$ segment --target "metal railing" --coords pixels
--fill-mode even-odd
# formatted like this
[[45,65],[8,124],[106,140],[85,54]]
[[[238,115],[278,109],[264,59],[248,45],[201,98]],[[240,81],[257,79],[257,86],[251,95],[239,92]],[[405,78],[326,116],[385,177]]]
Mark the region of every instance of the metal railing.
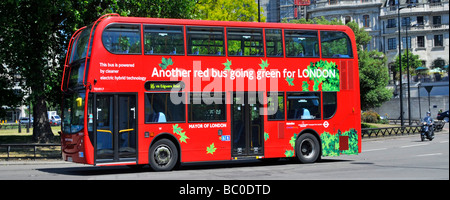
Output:
[[411,126],[396,127],[376,128],[363,128],[361,131],[361,136],[363,137],[368,136],[369,138],[374,136],[377,137],[381,135],[384,136],[401,135],[408,134],[413,134],[420,133],[421,129],[421,126],[417,125],[409,125]]
[[[29,144],[23,143],[21,144],[17,143],[15,144],[0,144],[0,147],[5,147],[7,155],[6,160],[8,160],[11,158],[29,158],[29,156],[13,157],[10,156],[12,146],[13,147],[21,147],[22,149],[27,148],[33,147],[33,157],[34,161],[37,157],[37,153],[38,147],[57,147],[62,145],[58,143],[40,144],[42,143],[33,143]],[[61,158],[61,151],[59,151],[59,156],[52,156],[54,157],[46,156],[41,157],[43,158]]]
[[[421,130],[420,120],[418,120],[412,121],[412,124],[415,123],[419,125],[408,125],[401,127],[395,127],[373,128],[362,128],[361,132],[361,136],[364,138],[365,136],[372,137],[384,136],[401,135],[420,134]],[[435,121],[435,127],[434,125],[435,132],[443,131],[442,130],[445,124],[445,121]],[[396,122],[400,123],[400,120],[393,120],[396,125]]]

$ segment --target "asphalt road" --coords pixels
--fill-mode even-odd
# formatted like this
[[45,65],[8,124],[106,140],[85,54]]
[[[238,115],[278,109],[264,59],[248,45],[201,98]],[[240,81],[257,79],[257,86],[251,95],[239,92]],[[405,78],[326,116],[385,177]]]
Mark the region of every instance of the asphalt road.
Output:
[[179,179],[188,180],[245,180],[249,179],[266,180],[311,180],[358,179],[380,180],[438,179],[449,180],[449,134],[448,129],[436,134],[436,140],[421,142],[419,135],[395,136],[383,138],[363,139],[363,151],[360,155],[350,156],[329,157],[323,158],[320,162],[312,164],[299,164],[291,160],[284,160],[274,163],[267,163],[256,160],[250,161],[234,161],[208,163],[183,164],[180,169],[169,172],[152,172],[150,168],[132,169],[125,166],[107,167],[96,167],[59,161],[0,161],[0,180],[8,179],[21,180],[110,180],[121,180],[125,179],[150,180],[158,179],[171,180]]

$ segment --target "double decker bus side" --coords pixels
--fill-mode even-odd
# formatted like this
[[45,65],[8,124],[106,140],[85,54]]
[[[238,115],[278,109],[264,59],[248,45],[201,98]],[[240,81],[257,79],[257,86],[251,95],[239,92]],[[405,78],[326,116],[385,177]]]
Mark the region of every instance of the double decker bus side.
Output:
[[149,164],[155,171],[170,170],[179,163],[204,161],[296,157],[303,163],[315,162],[323,156],[338,156],[342,154],[357,154],[361,152],[360,106],[358,64],[354,34],[348,26],[286,24],[279,23],[219,22],[213,21],[125,17],[113,16],[104,17],[75,34],[69,48],[61,87],[64,92],[62,133],[61,138],[64,160],[95,165],[140,165]]

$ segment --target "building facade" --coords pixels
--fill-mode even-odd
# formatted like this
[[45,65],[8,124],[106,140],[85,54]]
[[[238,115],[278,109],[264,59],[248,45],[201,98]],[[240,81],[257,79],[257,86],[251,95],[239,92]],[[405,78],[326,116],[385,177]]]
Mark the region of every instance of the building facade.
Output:
[[[295,4],[295,0],[260,0],[261,5],[265,11],[267,22],[279,22],[285,19],[289,20],[305,17],[309,19],[324,17],[329,20],[337,19],[345,23],[354,21],[362,27],[372,36],[372,40],[364,48],[367,50],[376,50],[385,53],[390,67],[398,55],[399,33],[398,24],[398,18],[400,15],[400,31],[402,47],[403,51],[407,46],[413,54],[418,55],[420,60],[422,60],[422,66],[431,70],[434,62],[439,61],[445,65],[449,65],[449,0],[310,0],[310,6],[299,6]],[[402,78],[406,79],[406,75]]]

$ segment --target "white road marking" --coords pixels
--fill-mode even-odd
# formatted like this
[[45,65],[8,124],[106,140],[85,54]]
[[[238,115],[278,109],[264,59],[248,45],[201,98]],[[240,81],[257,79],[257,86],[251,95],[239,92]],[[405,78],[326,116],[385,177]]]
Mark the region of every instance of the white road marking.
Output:
[[428,145],[430,143],[422,143],[424,144],[420,144],[410,145],[402,146],[399,148],[406,148],[420,146]]
[[431,154],[427,154],[415,155],[419,157],[430,156],[442,155],[442,153],[435,153]]
[[378,148],[380,149],[375,149],[363,150],[363,152],[377,151],[383,150],[387,150],[387,148]]

